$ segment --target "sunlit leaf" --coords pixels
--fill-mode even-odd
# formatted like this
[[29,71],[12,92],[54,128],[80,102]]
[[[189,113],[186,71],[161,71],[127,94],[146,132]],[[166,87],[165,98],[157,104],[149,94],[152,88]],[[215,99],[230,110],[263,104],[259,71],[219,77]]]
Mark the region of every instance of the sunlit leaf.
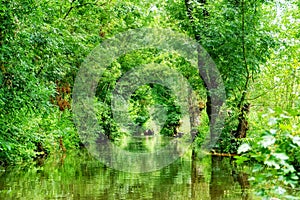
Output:
[[291,117],[284,114],[280,114],[280,117],[283,118],[287,119],[291,118]]
[[298,145],[299,147],[300,145],[300,137],[299,136],[295,136],[294,138],[293,136],[293,143]]
[[279,186],[277,186],[275,190],[277,193],[281,195],[285,193],[287,191],[285,189]]
[[277,122],[277,118],[273,118],[273,117],[269,119],[268,125],[275,125]]
[[278,159],[282,160],[286,160],[290,158],[284,153],[273,153],[272,155]]
[[266,148],[271,145],[273,145],[276,141],[275,137],[270,135],[266,135],[268,136],[263,136],[263,140],[261,141],[260,142],[261,145],[265,148]]
[[249,144],[245,143],[241,145],[238,149],[238,154],[240,154],[248,151],[251,150],[251,146]]
[[264,162],[267,166],[274,167],[276,168],[274,169],[280,169],[280,165],[273,160],[268,160]]
[[270,129],[270,133],[273,134],[274,134],[278,131],[274,129]]

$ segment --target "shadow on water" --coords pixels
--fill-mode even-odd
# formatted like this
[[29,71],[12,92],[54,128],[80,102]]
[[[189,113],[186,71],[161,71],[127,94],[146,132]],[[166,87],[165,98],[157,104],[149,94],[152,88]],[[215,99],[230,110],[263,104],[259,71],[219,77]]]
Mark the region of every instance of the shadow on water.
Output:
[[248,190],[247,175],[234,170],[229,158],[224,158],[208,156],[198,160],[191,160],[189,151],[184,157],[179,159],[170,165],[158,171],[147,173],[135,174],[118,171],[108,168],[93,158],[84,150],[77,152],[70,152],[66,154],[59,154],[53,155],[46,159],[41,165],[37,164],[24,167],[11,167],[0,170],[0,199],[161,199],[185,199],[209,200],[228,199],[232,200],[239,199],[244,200],[251,199]]

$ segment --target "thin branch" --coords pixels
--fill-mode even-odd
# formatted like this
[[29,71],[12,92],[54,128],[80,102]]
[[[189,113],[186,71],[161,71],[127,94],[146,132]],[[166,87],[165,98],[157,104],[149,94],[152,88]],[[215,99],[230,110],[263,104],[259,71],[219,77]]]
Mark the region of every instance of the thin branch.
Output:
[[272,90],[273,90],[278,86],[275,86],[268,91],[264,92],[259,95],[258,95],[255,97],[248,99],[247,100],[251,101],[257,99],[262,96],[267,94],[268,93]]
[[72,6],[73,4],[76,0],[72,0],[71,5],[71,6],[68,11],[64,17],[65,20],[66,18],[74,7]]
[[246,82],[244,86],[244,88],[242,92],[242,96],[238,105],[238,106],[240,109],[244,106],[242,105],[245,100],[249,83],[250,78],[250,74],[247,61],[246,55],[245,38],[245,2],[246,1],[242,0],[242,44],[243,58],[244,64],[246,71]]
[[[192,11],[191,2],[189,0],[185,0],[185,4],[187,12],[187,14],[193,29],[195,28],[194,25],[194,19]],[[195,35],[195,38],[198,43],[200,41],[200,37],[199,37]]]
[[[99,0],[97,0],[93,3],[90,2],[81,4],[76,6],[72,6],[72,4],[77,0],[73,0],[71,3],[71,7],[70,8],[64,17],[65,20],[69,14],[72,10],[74,8],[78,8],[88,5],[97,5],[98,1]],[[106,5],[107,3],[111,3],[109,2],[112,0],[108,1],[97,6],[101,6],[99,7]]]

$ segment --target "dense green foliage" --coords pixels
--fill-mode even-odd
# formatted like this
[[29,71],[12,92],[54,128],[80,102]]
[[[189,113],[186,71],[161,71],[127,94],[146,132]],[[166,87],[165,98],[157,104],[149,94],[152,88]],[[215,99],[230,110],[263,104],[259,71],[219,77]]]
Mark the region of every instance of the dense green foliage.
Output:
[[[244,153],[236,162],[241,163],[254,163],[255,174],[251,180],[262,188],[259,194],[267,196],[286,195],[285,191],[299,186],[300,156],[299,109],[300,105],[299,86],[300,24],[299,1],[227,0],[210,1],[205,0],[137,1],[97,1],[81,0],[59,1],[41,1],[33,0],[19,1],[0,0],[0,164],[11,164],[33,159],[51,153],[80,147],[81,143],[72,119],[72,91],[77,72],[85,57],[99,44],[107,38],[128,30],[144,27],[159,27],[168,28],[186,34],[201,44],[208,52],[216,64],[224,82],[226,93],[226,104],[227,116],[222,136],[214,147],[214,151],[230,153]],[[176,70],[186,78],[197,95],[196,103],[202,112],[197,113],[200,123],[196,124],[198,132],[194,147],[197,152],[209,129],[211,100],[207,85],[188,61],[178,55],[156,49],[144,49],[131,52],[118,58],[107,68],[98,85],[95,98],[96,112],[99,124],[105,133],[111,140],[118,141],[123,137],[157,130],[160,128],[153,128],[153,120],[162,126],[159,134],[170,137],[177,136],[182,114],[174,96],[168,88],[158,84],[148,84],[142,86],[131,95],[129,112],[132,122],[142,128],[138,133],[124,132],[114,120],[111,106],[112,94],[117,82],[122,76],[135,67],[151,63],[162,64]],[[275,177],[270,183],[270,176]],[[271,190],[274,185],[276,190]]]
[[254,125],[252,130],[256,137],[252,139],[249,138],[247,142],[240,146],[239,153],[248,152],[242,156],[238,158],[237,162],[251,161],[255,163],[253,169],[254,174],[252,180],[258,187],[257,193],[264,196],[273,195],[279,195],[288,198],[287,191],[295,188],[299,185],[300,169],[300,143],[298,117],[298,111],[291,112],[289,113],[278,109],[274,111],[270,109],[268,113],[258,117],[259,119],[259,124]]
[[[281,44],[272,53],[271,57],[261,68],[261,72],[256,81],[251,86],[249,98],[252,104],[252,111],[249,116],[250,124],[250,128],[247,138],[244,143],[240,148],[240,152],[246,152],[238,160],[238,162],[250,161],[255,163],[254,169],[255,175],[252,180],[260,189],[258,193],[264,196],[280,196],[285,199],[291,199],[294,197],[287,195],[292,191],[299,186],[300,171],[299,166],[300,162],[299,125],[299,78],[298,74],[299,66],[299,27],[299,5],[286,3],[283,6],[286,12],[273,13],[268,14],[276,19],[273,23],[268,23],[269,27],[276,39]],[[272,7],[266,7],[265,12],[271,11]]]

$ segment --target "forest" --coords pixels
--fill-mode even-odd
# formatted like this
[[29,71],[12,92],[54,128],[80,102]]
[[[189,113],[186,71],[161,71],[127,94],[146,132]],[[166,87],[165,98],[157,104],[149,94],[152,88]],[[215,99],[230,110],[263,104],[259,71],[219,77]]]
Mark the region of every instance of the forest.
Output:
[[[109,144],[122,148],[117,154],[128,151],[137,153],[130,164],[128,156],[133,154],[117,155],[115,159],[120,159],[117,164],[107,165],[118,170],[133,172],[145,172],[158,170],[177,160],[183,154],[203,166],[205,155],[229,159],[231,164],[248,176],[241,177],[252,187],[253,199],[300,199],[300,111],[300,0],[169,0],[165,1],[153,0],[66,0],[62,1],[32,0],[0,0],[0,170],[0,178],[10,166],[30,169],[27,163],[49,162],[58,156],[64,159],[75,152],[80,154],[87,149],[91,155],[97,157],[99,151],[111,153]],[[142,168],[143,161],[137,165],[133,160],[144,159],[141,153],[158,151],[170,144],[176,149],[168,159],[152,157]],[[0,179],[0,197],[6,194],[4,179]],[[101,179],[106,185],[110,175],[104,174]],[[195,195],[192,199],[209,199]],[[139,177],[143,183],[147,181],[147,177]],[[128,161],[126,169],[121,167]],[[139,199],[127,195],[128,199]],[[161,159],[154,163],[151,159]]]

